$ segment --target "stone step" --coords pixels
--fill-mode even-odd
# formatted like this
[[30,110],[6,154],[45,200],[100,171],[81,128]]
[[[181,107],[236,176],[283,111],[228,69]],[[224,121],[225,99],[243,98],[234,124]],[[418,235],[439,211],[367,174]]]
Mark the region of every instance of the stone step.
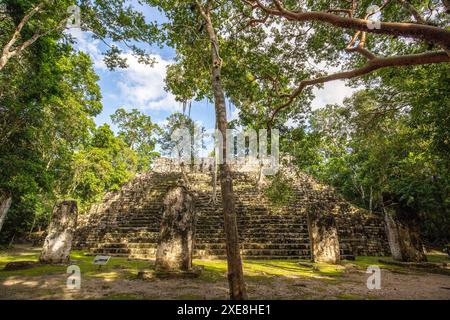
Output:
[[[239,236],[241,237],[252,238],[259,238],[261,237],[267,239],[301,239],[305,237],[309,237],[309,234],[306,232],[294,232],[296,233],[286,232],[280,235],[279,233],[270,231],[266,232],[261,231],[255,232],[245,232],[244,230],[240,230],[239,232]],[[205,236],[208,236],[208,234],[202,233],[197,233],[196,237],[201,238]],[[214,238],[213,235],[211,235],[211,238]]]
[[[92,246],[96,246],[103,243],[115,243],[125,241],[132,243],[146,244],[153,245],[158,242],[159,236],[157,236],[150,238],[149,237],[143,238],[133,237],[129,238],[123,237],[109,238],[93,238],[87,239],[83,242]],[[297,238],[280,238],[268,239],[264,237],[258,237],[260,238],[252,237],[241,237],[240,240],[241,243],[259,243],[263,244],[268,243],[275,245],[285,245],[294,244],[303,245],[309,243],[309,237]],[[225,237],[208,237],[196,237],[196,243],[199,245],[218,244],[225,243]]]
[[[243,260],[244,259],[243,263],[245,264],[246,260],[277,260],[310,259],[310,253],[302,253],[299,255],[285,255],[287,256],[279,255],[246,255],[242,255]],[[107,254],[115,257],[119,257],[131,259],[142,260],[151,260],[155,259],[155,254],[147,253],[110,253],[97,253],[99,254]],[[215,259],[226,260],[228,257],[224,254],[217,255],[213,254],[206,254],[199,252],[194,252],[194,259]],[[95,255],[96,253],[92,253],[90,254]]]
[[[307,225],[301,221],[287,221],[272,219],[245,220],[238,218],[237,221],[238,225],[242,227],[252,227],[256,228],[265,227],[273,228],[280,227],[303,228],[307,228]],[[161,222],[161,218],[155,218],[151,219],[133,219],[121,221],[112,222],[108,224],[108,228],[125,227],[133,227],[138,228],[151,226],[154,227],[158,227]],[[223,217],[207,220],[200,217],[197,223],[197,229],[208,229],[208,227],[214,227],[223,225]],[[91,228],[91,230],[102,230],[107,226],[99,226],[97,227]]]
[[[303,250],[299,250],[277,249],[241,249],[241,254],[244,256],[298,256],[309,255],[310,251],[305,249]],[[226,255],[226,249],[219,249],[203,250],[195,249],[196,254],[201,255],[206,255],[206,256],[210,255],[221,256]]]
[[[236,208],[237,220],[244,257],[252,257],[256,259],[276,257],[278,259],[288,258],[309,257],[309,236],[305,211],[307,207],[312,205],[317,208],[327,210],[327,204],[341,205],[343,213],[351,210],[351,206],[347,204],[330,188],[324,187],[316,188],[316,182],[305,175],[301,175],[295,183],[294,196],[289,204],[281,210],[275,210],[271,202],[256,187],[257,174],[241,173],[233,173],[234,187],[236,194]],[[76,241],[77,245],[88,247],[99,252],[112,252],[121,256],[135,258],[152,256],[158,241],[162,215],[162,201],[167,188],[181,178],[181,172],[161,173],[152,172],[139,175],[118,192],[111,192],[105,195],[103,204],[96,206],[97,212],[83,219],[82,225],[87,225],[85,232],[78,235]],[[218,204],[209,203],[212,193],[212,173],[187,173],[198,195],[196,208],[199,213],[197,227],[196,250],[205,250],[205,256],[225,257],[225,245],[220,187],[217,192]],[[341,252],[347,253],[355,249],[362,250],[366,248],[375,251],[379,249],[364,240],[350,234],[341,237]],[[357,235],[371,232],[376,233],[380,226],[376,222],[357,229],[354,220],[348,218],[340,229],[343,234],[348,231],[347,225],[352,227]]]
[[[290,228],[286,227],[272,228],[265,233],[260,230],[260,228],[250,228],[240,227],[238,231],[240,235],[245,236],[258,236],[261,234],[276,234],[277,237],[279,237],[281,232],[283,234],[288,234],[296,237],[305,235],[308,233],[307,229],[301,228]],[[200,237],[200,236],[205,235],[223,235],[224,231],[222,226],[218,226],[214,228],[201,229],[197,228],[196,235]]]
[[114,243],[106,242],[104,243],[98,243],[93,245],[92,248],[95,249],[99,248],[104,249],[118,249],[122,248],[139,249],[143,249],[156,248],[158,244],[154,243]]
[[[270,240],[262,238],[248,238],[246,239],[240,238],[240,242],[244,242],[245,241],[253,243],[267,243],[267,241],[270,241],[270,243],[277,244],[295,243],[300,244],[305,244],[309,243],[309,239],[308,238],[300,239],[274,239]],[[212,244],[225,243],[225,239],[224,237],[222,238],[205,239],[197,238],[195,243],[200,244]]]
[[[298,249],[309,249],[311,244],[307,243],[282,243],[278,244],[268,243],[248,243],[242,242],[240,244],[242,248],[247,249],[287,249],[291,250]],[[208,250],[221,249],[225,249],[225,243],[217,244],[205,243],[195,244],[195,249],[200,250]]]
[[105,237],[93,236],[89,238],[84,242],[86,242],[93,245],[100,243],[110,242],[115,243],[125,241],[135,243],[157,243],[157,242],[159,238],[159,234],[155,234],[154,236],[149,236],[143,237],[135,236],[127,237],[123,236],[109,237]]
[[[263,229],[269,228],[272,229],[283,228],[294,229],[292,230],[299,229],[303,229],[308,228],[306,224],[293,222],[291,223],[285,223],[280,221],[269,223],[258,221],[246,221],[244,222],[237,220],[238,226],[243,227],[247,229],[261,229],[263,226]],[[197,222],[197,229],[202,230],[206,229],[215,228],[223,225],[223,222],[221,221],[206,223],[201,220]]]
[[[305,255],[295,256],[241,256],[244,260],[244,265],[247,260],[290,260],[307,259],[311,258],[309,254]],[[117,257],[140,260],[151,260],[155,259],[155,255],[149,254],[112,254],[112,256]],[[227,259],[226,255],[199,255],[194,252],[194,259],[216,259],[225,260]]]
[[[281,249],[285,250],[304,249],[309,249],[310,245],[309,243],[254,243],[250,243],[242,242],[240,246],[244,249]],[[157,243],[123,243],[105,242],[101,243],[94,244],[90,247],[93,249],[116,250],[117,249],[137,249],[135,250],[144,249],[153,249],[157,248]],[[221,249],[225,250],[225,242],[221,243],[195,243],[195,249],[202,250],[210,250]]]

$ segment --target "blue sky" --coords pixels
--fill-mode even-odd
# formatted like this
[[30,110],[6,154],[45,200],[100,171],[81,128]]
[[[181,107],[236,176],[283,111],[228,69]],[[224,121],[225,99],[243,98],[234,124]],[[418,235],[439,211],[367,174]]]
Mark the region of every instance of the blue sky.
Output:
[[[70,33],[76,38],[78,49],[89,54],[94,62],[95,69],[100,77],[99,83],[103,97],[103,111],[96,119],[96,124],[111,123],[110,115],[121,106],[127,109],[137,108],[142,112],[151,116],[153,122],[160,124],[173,112],[182,111],[182,105],[176,101],[173,95],[164,90],[164,82],[166,67],[173,62],[175,55],[174,49],[168,47],[160,48],[156,46],[149,47],[157,63],[152,67],[140,64],[128,51],[124,53],[128,60],[129,68],[120,70],[110,71],[104,66],[102,52],[106,51],[106,47],[101,41],[92,39],[89,33],[76,29],[71,29]],[[341,103],[345,97],[350,95],[354,90],[345,86],[344,82],[336,81],[326,84],[324,89],[316,90],[316,98],[313,102],[313,108],[319,108],[331,103]],[[215,119],[213,103],[206,101],[192,103],[191,117],[209,130],[214,128]],[[152,7],[136,5],[143,12],[147,20],[161,22],[165,20],[165,16]],[[231,105],[230,119],[237,115],[237,110]]]

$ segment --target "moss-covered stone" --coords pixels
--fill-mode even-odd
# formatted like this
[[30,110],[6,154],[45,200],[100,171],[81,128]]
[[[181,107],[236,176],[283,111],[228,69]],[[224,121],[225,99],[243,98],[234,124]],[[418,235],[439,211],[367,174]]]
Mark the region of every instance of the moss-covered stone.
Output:
[[187,274],[191,273],[192,265],[193,250],[195,235],[196,220],[195,203],[194,196],[184,187],[178,186],[169,189],[163,201],[164,209],[161,226],[160,237],[157,250],[155,268],[159,275],[168,274],[183,272]]

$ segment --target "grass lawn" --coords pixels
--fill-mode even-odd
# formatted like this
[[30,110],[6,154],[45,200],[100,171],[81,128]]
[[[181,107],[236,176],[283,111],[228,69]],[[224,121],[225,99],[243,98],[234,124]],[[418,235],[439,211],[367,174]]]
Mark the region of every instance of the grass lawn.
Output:
[[[244,263],[244,271],[246,276],[251,280],[261,280],[265,278],[269,279],[274,276],[296,277],[297,276],[328,280],[338,277],[346,270],[342,265],[315,264],[311,264],[311,267],[299,265],[298,260],[246,260]],[[91,277],[118,278],[137,276],[138,272],[143,270],[152,272],[153,263],[148,261],[129,260],[125,258],[112,257],[106,266],[99,267],[92,264],[93,257],[88,255],[83,251],[73,251],[71,254],[71,263],[79,266],[84,276]],[[194,265],[203,266],[204,270],[199,280],[212,281],[226,279],[227,263],[225,260],[194,260]],[[31,249],[21,250],[20,247],[16,249],[0,251],[0,270],[4,268],[6,264],[10,262],[27,261],[37,261],[40,253],[40,249]],[[34,276],[64,273],[67,268],[66,266],[53,266],[39,266],[29,269],[13,271],[0,271],[0,279],[12,276]]]
[[[72,251],[71,262],[80,267],[84,286],[93,290],[67,296],[65,292],[66,266],[38,266],[28,269],[13,271],[2,271],[7,263],[21,261],[38,261],[41,248],[34,248],[18,246],[12,249],[0,251],[0,289],[4,288],[19,292],[21,297],[29,297],[37,300],[42,297],[53,298],[65,297],[71,299],[159,299],[162,293],[170,293],[169,298],[178,299],[200,299],[205,298],[220,299],[227,296],[227,264],[225,260],[194,260],[194,265],[203,266],[203,272],[198,279],[164,281],[153,277],[153,262],[129,260],[125,258],[112,257],[106,266],[100,268],[92,263],[93,257],[88,255],[83,251]],[[411,272],[402,267],[379,263],[379,257],[357,257],[355,261],[343,261],[338,265],[292,260],[244,260],[244,271],[250,294],[257,295],[262,292],[270,299],[280,299],[284,298],[301,299],[331,298],[336,299],[378,299],[382,297],[360,290],[348,290],[349,283],[365,290],[365,271],[369,265],[377,265],[383,270],[388,270],[397,274],[411,274]],[[450,262],[447,255],[433,253],[428,259],[434,262]],[[150,280],[137,280],[138,271],[145,271]],[[98,288],[106,290],[108,294],[98,295]],[[56,289],[52,286],[51,281],[58,284]],[[205,287],[212,292],[207,293]],[[358,279],[353,278],[357,274]]]

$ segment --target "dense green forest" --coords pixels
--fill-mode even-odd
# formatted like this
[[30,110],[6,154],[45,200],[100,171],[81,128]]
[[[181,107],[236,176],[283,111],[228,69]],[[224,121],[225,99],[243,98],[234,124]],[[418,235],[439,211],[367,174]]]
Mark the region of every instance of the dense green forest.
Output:
[[[148,117],[135,110],[128,112],[119,108],[111,119],[121,130],[115,134],[108,125],[96,126],[93,118],[102,111],[101,94],[91,57],[74,49],[73,39],[57,26],[67,19],[67,8],[75,1],[2,1],[0,44],[3,50],[12,38],[22,19],[40,5],[43,9],[36,12],[24,26],[14,48],[20,49],[28,38],[35,42],[12,58],[0,71],[0,112],[2,141],[0,147],[0,188],[13,197],[12,205],[0,237],[2,242],[7,243],[15,237],[24,237],[36,230],[44,230],[48,223],[52,207],[57,199],[77,199],[81,211],[100,198],[104,192],[117,189],[137,172],[148,169],[151,157],[156,156],[154,132],[157,128]],[[117,12],[124,14],[127,10],[120,7]]]
[[[91,56],[76,50],[75,40],[64,30],[69,17],[67,7],[78,4],[81,14],[81,29],[108,43],[110,49],[104,53],[105,63],[111,70],[128,67],[121,50],[124,46],[144,63],[152,65],[151,55],[136,44],[143,43],[177,48],[175,61],[167,70],[166,88],[182,103],[207,99],[215,104],[218,130],[241,126],[259,129],[280,128],[282,154],[291,156],[298,167],[322,181],[333,186],[348,200],[380,215],[387,197],[420,216],[427,244],[441,245],[450,241],[450,18],[448,1],[230,1],[140,1],[163,12],[168,21],[164,23],[149,22],[128,0],[1,0],[0,16],[0,191],[12,197],[12,205],[0,234],[0,243],[7,244],[46,227],[55,201],[61,199],[77,199],[81,213],[108,191],[116,190],[138,173],[149,170],[153,159],[159,156],[158,143],[164,150],[169,148],[168,138],[175,127],[183,123],[192,125],[189,115],[179,114],[171,116],[166,127],[160,128],[136,106],[134,110],[117,109],[110,121],[119,128],[115,133],[108,124],[96,126],[94,118],[102,112],[102,96]],[[358,90],[341,105],[327,105],[312,111],[313,88],[342,78]],[[384,21],[409,22],[407,27],[381,25],[381,29],[368,28],[352,17],[365,17],[369,5],[378,5]],[[227,124],[225,98],[239,109],[239,118]],[[230,187],[223,183],[222,192],[227,196]],[[308,16],[308,11],[323,12],[323,15]],[[224,166],[219,169],[226,175],[228,168]]]

